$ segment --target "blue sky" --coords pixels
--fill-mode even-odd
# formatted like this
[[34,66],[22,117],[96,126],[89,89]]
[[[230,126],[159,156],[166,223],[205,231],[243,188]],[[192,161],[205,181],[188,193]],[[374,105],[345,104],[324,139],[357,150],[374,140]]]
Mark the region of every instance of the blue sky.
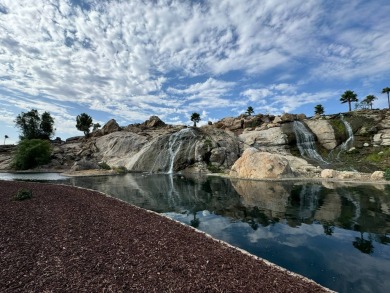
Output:
[[390,85],[390,2],[386,0],[367,1],[275,0],[174,1],[66,0],[0,0],[0,136],[10,135],[9,143],[18,141],[18,133],[13,121],[18,114],[36,107],[40,112],[49,111],[55,119],[56,135],[64,138],[83,134],[75,129],[75,117],[82,112],[90,114],[96,122],[103,124],[114,117],[120,125],[142,122],[155,114],[169,124],[191,124],[189,118],[192,112],[200,112],[203,123],[241,114],[251,105],[257,113],[280,114],[284,112],[312,114],[315,105],[322,104],[328,114],[348,111],[348,106],[339,102],[340,95],[347,89],[354,90],[361,99],[370,94],[376,95],[375,108],[387,108],[387,96],[380,93],[382,89]]

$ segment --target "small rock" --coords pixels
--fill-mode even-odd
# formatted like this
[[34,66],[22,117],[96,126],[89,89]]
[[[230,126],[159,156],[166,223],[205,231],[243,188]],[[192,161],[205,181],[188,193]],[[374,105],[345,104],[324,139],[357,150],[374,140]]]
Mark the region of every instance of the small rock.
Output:
[[332,169],[325,169],[321,171],[321,178],[334,178],[336,174],[336,171]]
[[383,180],[384,178],[384,172],[382,171],[376,171],[371,174],[371,179],[374,180]]

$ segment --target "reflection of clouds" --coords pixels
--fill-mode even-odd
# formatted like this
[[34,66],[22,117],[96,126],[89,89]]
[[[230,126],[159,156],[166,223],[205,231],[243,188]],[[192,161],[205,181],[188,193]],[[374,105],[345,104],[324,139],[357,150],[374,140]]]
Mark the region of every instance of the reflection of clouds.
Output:
[[[324,285],[333,287],[343,292],[386,292],[390,285],[390,281],[387,277],[390,273],[389,261],[390,257],[390,247],[375,243],[374,254],[370,255],[363,254],[352,246],[352,241],[361,234],[357,232],[336,228],[332,236],[325,236],[322,225],[316,224],[309,225],[303,224],[295,229],[286,224],[278,223],[265,227],[259,226],[257,230],[252,230],[247,223],[239,222],[233,222],[229,219],[205,211],[196,213],[201,222],[199,229],[218,239],[222,240],[265,258],[277,256],[276,261],[280,258],[289,257],[288,263],[298,272],[313,278],[321,271],[327,275],[322,278],[328,282]],[[194,215],[166,213],[166,215],[176,220],[189,224]],[[310,267],[314,265],[316,269]]]

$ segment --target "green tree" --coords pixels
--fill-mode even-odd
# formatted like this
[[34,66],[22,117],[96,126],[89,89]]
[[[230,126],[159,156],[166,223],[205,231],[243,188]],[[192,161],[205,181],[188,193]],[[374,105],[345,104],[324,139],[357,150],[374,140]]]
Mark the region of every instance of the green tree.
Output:
[[21,132],[20,137],[21,140],[26,139],[50,139],[54,134],[54,130],[53,126],[54,124],[54,120],[48,112],[44,112],[41,117],[36,109],[32,109],[32,110],[26,113],[23,112],[16,117],[15,124],[19,128]]
[[79,131],[83,131],[83,132],[86,138],[87,137],[90,131],[90,129],[93,125],[93,122],[92,117],[85,113],[82,113],[76,117],[76,127]]
[[249,106],[246,111],[245,114],[248,114],[246,115],[251,116],[254,112],[254,111],[253,107]]
[[196,127],[196,124],[201,120],[200,115],[199,113],[194,112],[194,114],[193,112],[191,116],[191,120],[194,124],[194,127]]
[[94,125],[93,123],[93,131],[99,130],[98,129],[102,126],[98,123],[95,123]]
[[324,107],[320,104],[316,105],[314,108],[315,112],[313,112],[317,115],[321,115],[324,114]]
[[390,110],[390,96],[389,98],[390,88],[388,87],[382,89],[382,94],[383,94],[387,93],[388,101],[388,106]]
[[24,139],[18,144],[16,152],[14,156],[13,163],[13,167],[18,170],[24,170],[33,168],[40,165],[46,164],[50,162],[51,154],[51,147],[50,142],[46,140],[36,139]]
[[50,139],[50,138],[54,133],[54,120],[48,112],[44,112],[41,116],[40,129],[40,138],[45,139]]
[[373,101],[377,99],[377,97],[373,95],[369,95],[361,102],[368,104],[366,105],[370,106],[370,109],[372,109],[372,107]]
[[6,139],[10,138],[8,137],[10,136],[6,135],[4,137],[4,146],[5,144]]
[[341,103],[348,103],[349,107],[349,111],[351,111],[351,102],[358,102],[357,94],[350,90],[347,90],[342,94],[340,99]]

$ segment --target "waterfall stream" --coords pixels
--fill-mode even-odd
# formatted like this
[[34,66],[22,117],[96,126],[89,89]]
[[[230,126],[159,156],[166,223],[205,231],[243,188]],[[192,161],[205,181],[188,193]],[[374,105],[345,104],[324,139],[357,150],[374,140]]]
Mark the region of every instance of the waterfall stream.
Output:
[[[188,136],[192,137],[196,137],[195,132],[194,134],[193,129],[189,128],[186,128],[172,134],[169,138],[168,142],[169,160],[168,169],[167,173],[172,175],[174,164],[175,158],[177,154],[180,150],[184,141],[188,138]],[[187,143],[185,147],[190,149],[194,147],[194,144]],[[188,152],[190,151],[189,149]]]
[[305,124],[300,121],[294,121],[293,124],[293,128],[296,138],[297,142],[297,146],[300,152],[300,153],[303,157],[307,157],[316,161],[319,162],[323,163],[328,164],[321,156],[317,151],[315,145],[315,138],[314,136],[305,125]]
[[353,131],[350,124],[346,121],[342,115],[341,116],[341,121],[343,122],[348,133],[348,137],[346,141],[341,144],[340,149],[340,150],[337,155],[337,159],[339,159],[340,154],[342,151],[346,151],[352,146],[354,139]]

